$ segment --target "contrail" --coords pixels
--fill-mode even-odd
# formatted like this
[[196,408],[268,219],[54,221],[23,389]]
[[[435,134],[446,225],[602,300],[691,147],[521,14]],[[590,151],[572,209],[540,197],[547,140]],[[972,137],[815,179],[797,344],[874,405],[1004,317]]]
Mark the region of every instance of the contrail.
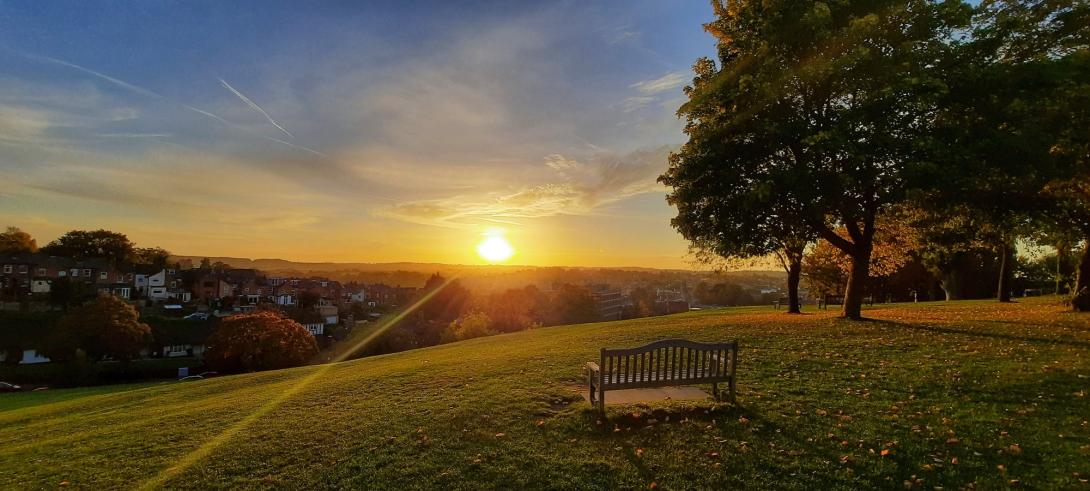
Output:
[[62,60],[45,56],[22,53],[26,57],[42,62],[57,64],[78,70],[102,79],[129,90],[151,97],[161,99],[165,99],[165,97],[149,90],[136,86],[121,80],[93,70]]
[[247,134],[326,158],[328,155],[305,146],[291,143],[283,140],[262,135],[254,132],[248,128],[231,122],[215,114],[190,105],[178,102],[155,92],[132,84],[97,71],[66,61],[50,57],[20,52],[15,52],[23,56],[36,61],[60,65],[86,73],[128,90],[148,97],[171,102],[189,110],[213,119],[228,126],[233,129],[247,133]]
[[163,470],[139,484],[136,489],[145,490],[161,488],[168,480],[193,466],[208,456],[215,450],[247,428],[248,426],[269,413],[297,394],[307,386],[324,375],[334,364],[345,360],[369,344],[420,307],[454,281],[460,274],[460,272],[453,275],[435,289],[429,292],[346,351],[328,363],[321,365],[308,375],[267,401],[253,412],[230,426],[195,449],[175,461],[174,465]]
[[258,112],[262,115],[274,126],[289,137],[294,138],[294,135],[287,130],[279,123],[275,120],[261,107],[236,89],[223,79],[221,77],[219,80],[223,86],[239,98],[252,109]]

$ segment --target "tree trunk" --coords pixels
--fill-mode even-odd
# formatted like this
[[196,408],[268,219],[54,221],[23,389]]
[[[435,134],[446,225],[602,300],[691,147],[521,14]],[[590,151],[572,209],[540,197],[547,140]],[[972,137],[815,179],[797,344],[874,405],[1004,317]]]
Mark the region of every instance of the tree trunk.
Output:
[[1065,244],[1060,243],[1055,246],[1057,255],[1057,262],[1055,280],[1055,288],[1054,293],[1058,295],[1062,294],[1063,278],[1063,266],[1066,259],[1066,252],[1069,247]]
[[999,269],[999,276],[997,296],[999,302],[1011,302],[1011,282],[1013,274],[1013,245],[1005,239],[999,247],[1000,260]]
[[863,249],[857,253],[852,255],[852,265],[845,292],[842,316],[849,319],[858,320],[862,319],[861,310],[866,281],[869,276],[869,266],[871,255],[871,249],[870,244],[864,245],[860,244],[858,248]]
[[940,286],[944,291],[946,301],[961,300],[962,298],[962,274],[960,270],[956,269],[951,269],[951,270],[943,274],[940,282]]
[[1076,272],[1076,279],[1072,303],[1074,310],[1083,312],[1090,311],[1090,239],[1085,240],[1081,259]]
[[801,256],[791,256],[788,272],[787,284],[788,296],[788,313],[798,314],[801,313],[801,303],[799,299],[799,286],[801,275]]

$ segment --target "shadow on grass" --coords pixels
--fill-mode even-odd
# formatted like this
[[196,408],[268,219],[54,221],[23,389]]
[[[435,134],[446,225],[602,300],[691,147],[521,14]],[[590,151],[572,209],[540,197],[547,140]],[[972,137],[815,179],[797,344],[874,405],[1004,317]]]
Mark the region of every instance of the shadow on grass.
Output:
[[[978,330],[968,330],[934,326],[920,325],[877,319],[869,319],[865,321],[878,325],[891,328],[945,334],[961,335],[965,336],[1042,344],[1059,345],[1086,348],[1090,348],[1090,342],[1074,340],[1067,340],[1029,336],[1023,336]],[[993,322],[1011,324],[1000,321],[993,321]]]

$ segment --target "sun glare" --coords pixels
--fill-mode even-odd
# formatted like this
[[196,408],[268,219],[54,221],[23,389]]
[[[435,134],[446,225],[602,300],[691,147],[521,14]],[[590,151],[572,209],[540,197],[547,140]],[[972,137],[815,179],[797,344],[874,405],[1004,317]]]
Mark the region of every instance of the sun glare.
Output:
[[483,234],[486,238],[478,244],[476,250],[480,257],[486,261],[492,263],[499,263],[507,260],[514,255],[515,251],[513,247],[503,236],[503,231],[498,229],[491,229]]

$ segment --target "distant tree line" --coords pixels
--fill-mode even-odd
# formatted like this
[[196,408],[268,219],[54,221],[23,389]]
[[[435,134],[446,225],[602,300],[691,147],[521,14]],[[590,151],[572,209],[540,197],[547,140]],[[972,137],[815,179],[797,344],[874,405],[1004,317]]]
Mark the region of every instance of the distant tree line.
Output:
[[410,304],[403,307],[404,317],[373,344],[365,349],[364,354],[377,354],[401,351],[494,334],[514,332],[545,326],[601,321],[594,296],[585,287],[563,283],[554,291],[546,292],[532,285],[485,295],[475,295],[458,280],[433,274]]

